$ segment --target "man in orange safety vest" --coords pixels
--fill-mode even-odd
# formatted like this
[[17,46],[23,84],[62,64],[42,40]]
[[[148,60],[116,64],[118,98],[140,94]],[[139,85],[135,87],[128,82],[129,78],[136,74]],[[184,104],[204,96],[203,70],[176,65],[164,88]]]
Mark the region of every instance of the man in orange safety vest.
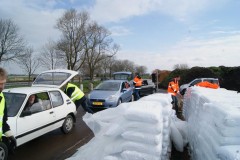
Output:
[[135,88],[134,89],[134,99],[136,102],[139,98],[140,100],[139,90],[141,89],[142,83],[142,79],[138,73],[136,73],[134,79],[133,78],[133,83]]
[[176,76],[178,77],[174,78],[169,82],[167,91],[168,91],[169,94],[170,92],[172,99],[172,104],[174,104],[174,107],[176,112],[177,115],[179,111],[178,110],[178,103],[177,94],[179,91],[179,86],[178,81],[180,80],[180,76]]

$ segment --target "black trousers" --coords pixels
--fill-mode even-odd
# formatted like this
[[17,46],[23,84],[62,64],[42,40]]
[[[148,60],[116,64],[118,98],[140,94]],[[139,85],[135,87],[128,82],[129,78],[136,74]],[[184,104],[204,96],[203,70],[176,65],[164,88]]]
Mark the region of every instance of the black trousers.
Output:
[[84,96],[80,99],[75,101],[75,104],[77,108],[77,110],[80,106],[81,105],[86,112],[93,114],[94,113],[90,108],[88,103],[88,99]]
[[176,96],[172,95],[171,94],[173,102],[176,113],[177,115],[179,111],[178,110],[178,100]]

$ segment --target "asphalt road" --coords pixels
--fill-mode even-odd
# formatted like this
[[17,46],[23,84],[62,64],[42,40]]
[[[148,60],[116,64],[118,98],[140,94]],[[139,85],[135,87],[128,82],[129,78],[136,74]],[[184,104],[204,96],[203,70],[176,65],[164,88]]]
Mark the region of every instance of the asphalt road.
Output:
[[66,135],[62,133],[60,129],[55,130],[47,134],[33,140],[27,143],[22,145],[17,148],[14,155],[9,155],[9,160],[62,160],[67,158],[74,154],[79,147],[87,143],[93,137],[93,133],[91,131],[83,121],[82,118],[85,112],[80,108],[79,107],[77,117],[77,121],[74,128],[72,133],[66,134]]

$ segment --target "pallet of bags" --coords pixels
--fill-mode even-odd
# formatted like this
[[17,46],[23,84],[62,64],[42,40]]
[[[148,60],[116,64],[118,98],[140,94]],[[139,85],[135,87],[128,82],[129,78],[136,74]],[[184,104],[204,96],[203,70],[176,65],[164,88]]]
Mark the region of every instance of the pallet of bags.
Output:
[[105,110],[92,115],[88,114],[84,115],[83,119],[90,128],[91,128],[95,135],[93,139],[83,146],[71,157],[68,159],[96,160],[94,159],[109,160],[123,160],[141,159],[156,160],[161,160],[162,150],[163,121],[162,112],[162,107],[157,102],[141,101],[134,102],[128,103],[123,103],[116,108],[109,110]]
[[[185,93],[188,94],[184,96],[184,114],[187,118],[188,124],[188,135],[189,143],[191,154],[191,158],[196,160],[207,159],[236,160],[231,157],[235,157],[237,148],[239,152],[240,138],[239,132],[240,126],[240,96],[237,92],[224,89],[218,89],[216,90],[199,87],[193,87]],[[227,146],[236,146],[234,147],[229,147]]]

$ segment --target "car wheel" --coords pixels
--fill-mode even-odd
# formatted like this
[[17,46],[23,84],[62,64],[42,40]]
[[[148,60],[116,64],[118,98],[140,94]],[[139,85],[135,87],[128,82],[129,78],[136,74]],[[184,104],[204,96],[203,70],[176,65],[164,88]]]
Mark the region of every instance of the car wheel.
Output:
[[8,149],[6,145],[2,142],[0,142],[0,160],[7,160],[8,156]]
[[74,122],[74,121],[72,116],[70,115],[68,115],[65,119],[65,120],[61,128],[62,132],[65,134],[69,133],[69,131],[70,133],[73,128]]
[[120,98],[117,103],[117,106],[121,104],[122,102],[122,100]]

